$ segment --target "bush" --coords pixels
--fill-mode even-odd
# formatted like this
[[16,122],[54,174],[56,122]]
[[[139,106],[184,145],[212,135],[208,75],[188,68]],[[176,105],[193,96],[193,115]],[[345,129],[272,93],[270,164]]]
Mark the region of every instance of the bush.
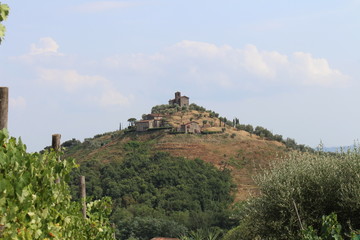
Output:
[[206,110],[204,107],[196,105],[197,104],[193,103],[189,105],[189,110],[195,110],[201,112],[205,112]]
[[161,104],[163,105],[157,105],[153,107],[152,106],[151,113],[154,114],[171,114],[176,112],[180,109],[178,109],[179,106],[175,104],[176,105]]
[[131,237],[136,237],[136,239],[147,240],[151,238],[160,236],[165,237],[178,237],[186,233],[187,231],[186,227],[174,221],[170,220],[156,218],[150,217],[136,217],[124,222],[120,222],[118,227],[119,227],[121,233],[122,239],[127,239]]
[[250,133],[253,133],[254,130],[252,125],[248,124],[247,125],[243,124],[236,124],[235,126],[237,130],[241,130],[246,131]]
[[267,129],[260,126],[257,126],[255,129],[254,134],[255,134],[263,138],[272,139],[273,139],[273,134]]
[[19,140],[9,137],[6,131],[0,131],[0,239],[49,239],[75,239],[79,240],[86,239],[113,239],[112,234],[113,229],[111,227],[107,217],[111,210],[111,203],[110,199],[99,200],[88,204],[87,218],[83,220],[80,203],[72,202],[67,183],[71,169],[75,167],[75,160],[66,160],[58,161],[60,153],[53,151],[44,151],[44,153],[27,153],[25,145]]
[[307,227],[307,228],[302,231],[302,239],[305,240],[320,240],[331,239],[342,240],[344,239],[358,240],[360,239],[359,230],[351,230],[350,234],[349,234],[344,238],[342,234],[342,227],[339,223],[337,219],[337,214],[333,213],[325,217],[324,215],[322,218],[322,223],[320,231],[315,231],[312,226]]
[[232,232],[233,236],[248,235],[241,239],[252,239],[259,237],[262,239],[300,239],[301,230],[299,219],[300,217],[302,226],[312,226],[318,231],[321,227],[321,219],[323,215],[337,214],[339,223],[345,227],[343,232],[350,232],[347,222],[354,226],[359,226],[360,222],[359,216],[360,212],[360,152],[357,147],[353,152],[334,154],[330,154],[322,152],[312,153],[293,153],[285,160],[275,164],[267,171],[255,179],[261,192],[261,196],[248,201],[241,213],[241,223],[237,230],[238,235]]
[[81,141],[78,140],[74,138],[71,140],[66,141],[60,145],[63,147],[67,147],[65,148],[69,147],[73,147],[77,146],[81,144]]

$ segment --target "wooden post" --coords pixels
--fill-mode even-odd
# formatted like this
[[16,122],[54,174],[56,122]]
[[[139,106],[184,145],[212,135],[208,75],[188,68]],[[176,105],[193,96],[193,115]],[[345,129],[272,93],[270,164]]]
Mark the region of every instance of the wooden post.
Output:
[[59,151],[60,149],[60,143],[61,135],[59,134],[53,134],[52,137],[52,147],[55,151]]
[[8,129],[8,104],[9,100],[8,89],[7,87],[0,87],[0,130],[4,129]]
[[85,180],[85,176],[80,176],[80,190],[81,194],[82,210],[82,214],[84,219],[86,219],[86,189]]
[[[52,147],[56,152],[60,151],[60,141],[61,135],[59,134],[53,134],[52,137]],[[60,179],[58,177],[55,181],[56,183],[60,183]],[[59,156],[58,161],[60,161],[60,157]]]

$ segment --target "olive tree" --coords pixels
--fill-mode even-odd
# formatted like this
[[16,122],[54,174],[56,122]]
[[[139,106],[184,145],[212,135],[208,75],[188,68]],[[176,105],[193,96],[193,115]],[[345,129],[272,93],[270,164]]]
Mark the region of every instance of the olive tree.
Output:
[[242,206],[240,226],[232,231],[233,236],[243,236],[239,239],[253,239],[257,237],[264,239],[301,239],[301,228],[312,226],[319,231],[321,227],[321,217],[336,213],[339,223],[344,227],[343,234],[350,231],[349,224],[357,229],[360,225],[360,173],[360,150],[356,147],[354,151],[344,152],[334,154],[321,152],[311,153],[302,153],[296,152],[292,153],[285,159],[274,164],[262,174],[256,177],[256,182],[262,195],[248,201]]

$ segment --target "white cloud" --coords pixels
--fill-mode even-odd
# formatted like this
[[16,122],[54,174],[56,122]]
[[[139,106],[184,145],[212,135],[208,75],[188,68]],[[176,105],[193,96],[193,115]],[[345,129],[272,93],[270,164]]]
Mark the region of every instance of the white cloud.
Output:
[[[272,55],[267,54],[268,60],[267,62],[265,58],[264,58],[266,54],[259,52],[255,45],[248,45],[243,49],[245,50],[241,50],[242,54],[239,55],[240,60],[244,69],[245,69],[252,74],[262,77],[267,78],[274,78],[276,75],[276,71],[275,69],[270,67],[269,62],[271,62],[274,60]],[[244,60],[242,61],[241,61],[241,57]]]
[[165,56],[158,54],[151,55],[139,54],[132,54],[124,56],[116,56],[110,57],[105,59],[104,62],[107,67],[114,68],[118,69],[125,72],[127,71],[131,71],[139,73],[143,72],[155,74],[160,74],[164,70],[160,68],[165,64]]
[[131,7],[140,4],[136,2],[118,1],[94,1],[96,2],[91,2],[80,5],[74,8],[76,11],[89,13],[106,11],[109,10]]
[[123,95],[117,91],[113,89],[106,89],[108,90],[104,91],[101,97],[97,99],[97,102],[102,106],[114,106],[118,105],[120,106],[124,105],[128,105],[129,103],[133,98],[132,96],[128,97],[127,97]]
[[45,38],[40,38],[39,42],[35,44],[31,44],[30,53],[32,55],[49,54],[53,54],[57,55],[61,53],[58,52],[59,46],[55,40],[50,37],[43,37]]
[[26,107],[27,104],[25,98],[21,96],[14,98],[10,98],[9,101],[10,107],[13,108],[22,108]]
[[100,85],[107,85],[109,84],[108,80],[100,76],[83,75],[79,74],[76,70],[70,70],[48,69],[39,69],[38,72],[40,80],[43,83],[59,86],[69,92],[72,92],[85,87],[94,87]]
[[122,56],[117,56],[106,59],[105,64],[110,68],[115,69],[121,73],[132,71],[134,75],[140,75],[155,78],[165,76],[173,76],[183,80],[201,85],[208,84],[214,84],[218,86],[227,88],[252,84],[256,87],[261,87],[259,83],[278,84],[284,84],[302,86],[318,86],[331,87],[346,86],[350,78],[337,69],[332,68],[326,59],[322,58],[314,58],[310,53],[298,52],[288,55],[283,54],[276,51],[264,51],[259,49],[254,45],[247,45],[243,48],[234,48],[228,45],[218,46],[214,44],[204,42],[188,41],[181,41],[153,55],[137,54]]
[[49,37],[44,37],[39,39],[40,40],[36,43],[32,43],[30,46],[29,52],[23,55],[19,56],[10,57],[11,60],[13,60],[24,63],[28,64],[45,63],[47,64],[53,61],[58,59],[59,56],[63,57],[65,56],[63,53],[59,52],[59,46],[58,44],[53,38]]
[[45,69],[38,70],[39,80],[42,84],[52,85],[56,87],[59,87],[71,93],[76,93],[86,88],[87,89],[92,90],[90,95],[86,96],[87,94],[82,93],[83,96],[91,102],[103,107],[117,105],[128,105],[133,98],[133,96],[127,97],[115,89],[111,82],[107,79],[101,76],[97,75],[83,75],[74,70]]
[[189,57],[198,58],[202,58],[207,57],[205,58],[211,59],[223,56],[225,55],[223,54],[232,49],[230,47],[226,45],[221,47],[218,47],[214,44],[202,42],[190,41],[184,40],[168,48],[169,52],[171,52],[177,55],[183,55]]
[[[39,43],[31,44],[30,52],[22,56],[12,58],[21,61],[27,64],[31,64],[36,72],[38,83],[46,87],[55,87],[59,89],[64,90],[69,93],[94,105],[95,104],[101,107],[115,105],[124,105],[129,104],[133,97],[128,97],[119,92],[111,81],[101,75],[85,74],[81,73],[77,70],[78,66],[76,61],[70,57],[58,52],[59,46],[55,40],[49,37],[39,39]],[[19,106],[25,105],[24,99],[13,99],[13,103]]]
[[349,84],[347,83],[348,77],[342,74],[339,70],[331,68],[327,60],[323,58],[313,58],[311,54],[307,53],[299,52],[295,52],[293,55],[292,69],[301,76],[303,80],[302,83],[308,85],[320,85],[324,86],[339,85],[343,84],[345,85]]

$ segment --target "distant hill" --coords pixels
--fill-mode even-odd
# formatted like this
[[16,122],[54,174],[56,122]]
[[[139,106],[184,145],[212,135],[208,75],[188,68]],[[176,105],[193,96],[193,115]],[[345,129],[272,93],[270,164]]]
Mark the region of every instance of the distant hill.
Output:
[[349,150],[353,150],[354,148],[354,146],[344,146],[340,147],[325,147],[324,146],[323,151],[328,152],[338,152],[342,150],[345,151]]
[[159,129],[151,131],[137,132],[133,128],[96,135],[81,142],[74,139],[63,143],[66,148],[65,157],[73,157],[81,164],[88,161],[113,162],[122,161],[125,155],[124,145],[130,141],[137,141],[146,142],[150,147],[153,152],[161,151],[169,153],[174,156],[180,156],[190,159],[199,158],[214,165],[219,169],[226,168],[231,169],[233,178],[238,187],[236,195],[236,200],[243,200],[256,193],[257,189],[251,177],[263,168],[268,166],[269,162],[285,155],[289,150],[284,143],[273,140],[269,140],[265,137],[261,136],[238,129],[230,125],[232,121],[225,122],[223,118],[217,117],[214,112],[203,109],[198,110],[180,111],[165,115],[168,124],[176,129],[183,123],[194,121],[198,122],[202,129],[204,134],[181,134],[169,131],[169,129]]

